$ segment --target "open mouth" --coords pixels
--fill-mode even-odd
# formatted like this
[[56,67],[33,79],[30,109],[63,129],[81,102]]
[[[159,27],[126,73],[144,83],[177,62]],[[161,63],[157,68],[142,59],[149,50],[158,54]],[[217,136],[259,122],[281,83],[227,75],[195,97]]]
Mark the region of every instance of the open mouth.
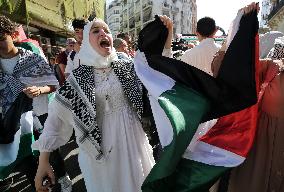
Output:
[[103,48],[109,48],[111,46],[111,42],[110,44],[109,40],[105,39],[102,39],[99,44],[101,44],[99,45]]

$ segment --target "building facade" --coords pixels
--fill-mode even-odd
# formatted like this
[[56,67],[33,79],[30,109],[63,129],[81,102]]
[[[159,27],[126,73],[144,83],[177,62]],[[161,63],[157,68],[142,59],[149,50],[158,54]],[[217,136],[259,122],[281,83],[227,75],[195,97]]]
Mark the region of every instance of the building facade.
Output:
[[121,21],[121,17],[120,15],[122,10],[121,1],[122,0],[114,0],[107,6],[106,11],[106,21],[110,29],[112,34],[114,37],[119,33],[121,28],[120,26]]
[[262,13],[262,18],[266,24],[267,24],[270,29],[270,30],[274,30],[283,32],[284,34],[284,0],[263,0],[262,6],[263,10]]
[[174,34],[179,34],[181,33],[186,34],[190,34],[195,33],[196,29],[197,15],[196,0],[121,0],[122,9],[121,18],[121,32],[129,33],[132,37],[136,37],[142,28],[148,23],[153,20],[155,15],[166,15],[173,20],[174,28]]
[[22,25],[28,37],[37,40],[41,46],[43,45],[51,47],[56,46],[65,46],[66,37],[69,37],[73,35],[73,30],[71,25],[73,18],[84,18],[88,19],[89,16],[95,15],[100,18],[104,19],[104,14],[105,0],[47,0],[20,0],[6,1],[0,0],[0,13],[7,16],[12,20]]

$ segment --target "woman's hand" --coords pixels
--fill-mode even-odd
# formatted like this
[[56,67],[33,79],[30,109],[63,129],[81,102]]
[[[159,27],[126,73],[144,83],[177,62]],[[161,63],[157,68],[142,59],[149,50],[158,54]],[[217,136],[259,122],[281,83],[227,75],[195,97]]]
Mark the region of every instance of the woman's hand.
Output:
[[51,166],[48,161],[49,160],[42,160],[40,156],[39,164],[36,175],[35,179],[35,183],[36,191],[39,192],[48,192],[50,187],[55,184],[55,178],[53,170]]
[[39,87],[35,86],[30,86],[25,88],[24,87],[23,92],[30,98],[38,97],[41,93],[41,89]]
[[159,15],[160,20],[161,20],[168,30],[170,32],[174,31],[173,30],[173,22],[172,21],[168,16],[164,15]]
[[252,3],[248,5],[241,9],[242,10],[244,11],[244,14],[247,14],[253,11],[253,10],[257,10],[258,13],[260,9],[259,4],[260,3],[253,2]]
[[56,90],[56,87],[52,85],[47,85],[45,86],[40,87],[34,86],[29,86],[23,89],[23,91],[29,98],[33,98],[37,97],[42,94],[47,94],[52,92]]

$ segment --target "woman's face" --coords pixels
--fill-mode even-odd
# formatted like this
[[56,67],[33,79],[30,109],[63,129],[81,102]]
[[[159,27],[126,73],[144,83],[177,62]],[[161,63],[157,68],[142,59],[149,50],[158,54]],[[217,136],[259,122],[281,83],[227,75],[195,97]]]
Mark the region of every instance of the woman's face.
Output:
[[91,28],[89,35],[89,40],[91,45],[95,50],[97,52],[104,57],[110,55],[110,54],[112,51],[113,45],[113,41],[112,36],[108,27],[106,23],[101,20],[96,20]]

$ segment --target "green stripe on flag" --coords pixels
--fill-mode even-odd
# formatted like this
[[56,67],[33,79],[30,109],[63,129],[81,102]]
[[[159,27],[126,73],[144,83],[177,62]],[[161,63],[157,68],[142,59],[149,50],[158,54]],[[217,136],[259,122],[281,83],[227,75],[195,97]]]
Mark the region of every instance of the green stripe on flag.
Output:
[[142,185],[143,192],[174,192],[172,190],[175,186],[175,182],[168,179],[177,171],[177,167],[184,153],[197,129],[201,119],[206,112],[208,111],[209,107],[209,102],[201,95],[197,92],[192,89],[190,89],[181,84],[176,83],[176,84],[172,89],[165,92],[160,96],[158,100],[161,107],[162,107],[170,121],[173,129],[173,133],[174,133],[172,142],[168,146],[164,147],[160,160],[154,166]]
[[49,93],[48,96],[48,103],[50,103],[54,100],[55,96],[55,92],[51,92],[53,93]]
[[27,133],[29,134],[23,134],[25,135],[21,136],[20,141],[18,154],[16,159],[14,162],[7,166],[0,166],[0,178],[1,180],[9,176],[9,174],[11,174],[15,166],[19,163],[25,158],[30,155],[32,155],[32,150],[31,145],[34,139],[32,133]]
[[176,184],[175,185],[171,191],[176,192],[208,192],[209,188],[217,181],[221,174],[230,169],[230,168],[218,166],[214,166],[186,159],[183,158],[179,163],[175,172],[169,179],[168,177],[168,182],[172,182]]

